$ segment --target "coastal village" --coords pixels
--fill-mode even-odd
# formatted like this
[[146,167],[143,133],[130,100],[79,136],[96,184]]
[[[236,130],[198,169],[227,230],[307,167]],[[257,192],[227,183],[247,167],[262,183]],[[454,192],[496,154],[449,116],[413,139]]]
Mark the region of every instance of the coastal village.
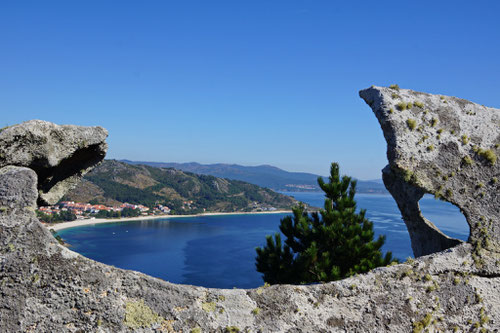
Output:
[[170,214],[171,210],[168,206],[158,205],[151,209],[143,205],[139,205],[124,203],[118,206],[108,206],[100,204],[81,203],[72,201],[63,201],[56,205],[39,207],[38,211],[49,216],[53,216],[57,214],[61,214],[63,212],[69,212],[75,215],[77,219],[91,219],[96,217],[100,212],[113,213],[121,213],[125,209],[133,210],[137,212],[137,216],[157,216]]
[[[37,209],[41,221],[47,223],[60,222],[72,220],[79,220],[101,218],[137,217],[140,216],[162,216],[169,215],[173,212],[168,206],[159,204],[152,208],[139,204],[124,203],[118,206],[108,206],[100,204],[83,203],[71,201],[62,201],[55,205],[47,206],[41,206]],[[274,212],[278,209],[274,207],[265,207],[254,201],[251,212]],[[194,202],[190,200],[183,202],[182,210],[189,210],[193,208]],[[62,219],[54,221],[49,217],[62,216],[68,216],[69,212],[73,217],[70,219]],[[205,208],[202,212],[206,212]],[[126,214],[123,213],[126,209]],[[44,221],[44,215],[46,218]]]

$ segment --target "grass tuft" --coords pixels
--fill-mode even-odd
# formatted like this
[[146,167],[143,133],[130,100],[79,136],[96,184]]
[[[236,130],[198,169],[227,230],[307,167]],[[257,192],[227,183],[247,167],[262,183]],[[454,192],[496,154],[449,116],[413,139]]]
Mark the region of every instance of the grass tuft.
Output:
[[462,160],[462,161],[464,164],[469,166],[473,164],[473,161],[470,156],[465,156]]
[[490,149],[486,150],[479,150],[478,154],[482,157],[486,159],[490,164],[490,165],[494,165],[496,163],[497,157],[494,151]]
[[399,102],[396,106],[398,110],[403,111],[407,109],[407,103],[403,102]]
[[407,119],[406,123],[409,129],[412,131],[415,129],[417,124],[416,125],[416,120],[412,119]]

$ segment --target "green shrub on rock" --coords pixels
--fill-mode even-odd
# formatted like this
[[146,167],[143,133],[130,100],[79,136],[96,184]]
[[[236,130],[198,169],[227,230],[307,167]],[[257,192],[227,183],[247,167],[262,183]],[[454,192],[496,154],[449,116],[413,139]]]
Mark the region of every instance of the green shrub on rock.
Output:
[[413,131],[416,127],[416,120],[412,119],[407,119],[406,123],[409,129]]
[[497,157],[494,151],[490,149],[486,150],[481,150],[477,153],[484,158],[492,165],[493,165],[496,163]]

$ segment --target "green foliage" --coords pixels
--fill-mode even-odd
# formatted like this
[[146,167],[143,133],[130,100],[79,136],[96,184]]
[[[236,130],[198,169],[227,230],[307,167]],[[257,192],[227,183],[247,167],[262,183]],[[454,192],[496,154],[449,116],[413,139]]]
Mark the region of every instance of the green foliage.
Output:
[[412,119],[407,119],[406,123],[409,129],[413,131],[416,127],[416,120]]
[[123,208],[121,212],[121,217],[136,217],[141,215],[141,213],[140,209],[127,208]]
[[415,322],[413,324],[413,332],[415,333],[419,333],[421,332],[427,327],[431,324],[432,319],[432,315],[429,313],[424,316],[424,317],[421,321]]
[[76,215],[70,211],[60,211],[60,213],[55,213],[51,215],[46,214],[40,211],[36,211],[36,212],[38,219],[44,222],[49,223],[56,223],[76,220]]
[[280,229],[286,239],[283,245],[280,233],[275,234],[274,238],[267,236],[267,244],[262,248],[257,248],[256,266],[258,271],[263,273],[263,280],[271,284],[280,283],[290,283],[294,284],[331,281],[366,272],[376,267],[387,265],[392,262],[392,255],[389,251],[384,258],[380,250],[385,241],[385,237],[381,236],[374,242],[373,224],[365,216],[366,211],[362,209],[356,214],[356,203],[354,199],[356,185],[356,181],[347,176],[340,177],[338,164],[332,162],[329,182],[325,183],[322,178],[318,178],[319,185],[324,192],[326,197],[324,207],[319,213],[308,214],[302,206],[294,207],[292,216],[287,216],[281,220]]
[[403,102],[400,102],[396,104],[397,109],[401,111],[406,110],[407,108],[407,103]]
[[484,150],[480,149],[478,152],[479,155],[484,158],[492,165],[493,165],[496,163],[497,157],[494,151],[490,149],[486,150]]
[[399,91],[400,88],[398,84],[393,84],[388,87],[391,89],[393,89]]
[[473,161],[470,156],[465,156],[462,160],[462,161],[464,164],[469,166],[473,164]]
[[414,102],[414,105],[419,108],[424,108],[424,104],[422,102],[418,101]]
[[97,185],[104,190],[104,194],[105,196],[120,202],[127,202],[133,204],[142,204],[150,207],[154,206],[157,201],[164,199],[160,196],[149,191],[122,184],[113,180],[114,177],[105,173],[98,174],[92,174],[85,176],[86,179]]
[[98,218],[120,218],[121,216],[120,212],[101,210],[95,214],[95,217]]
[[433,151],[435,149],[434,145],[429,145],[427,148],[428,151]]
[[409,110],[413,108],[413,103],[409,102],[400,102],[396,104],[397,109],[401,111],[407,110],[407,109]]
[[141,213],[140,209],[136,209],[130,208],[126,207],[128,208],[123,208],[121,212],[119,211],[112,211],[100,210],[97,214],[96,212],[95,217],[100,218],[110,218],[131,217],[137,217],[141,215]]
[[260,308],[256,307],[258,308],[254,308],[252,311],[252,314],[257,315],[260,313]]
[[468,143],[470,140],[467,135],[463,134],[465,135],[462,135],[461,140],[464,145]]
[[430,127],[434,127],[438,122],[438,119],[436,118],[432,118],[431,121],[430,125],[432,126]]
[[50,229],[50,231],[51,233],[58,242],[59,244],[64,245],[65,243],[61,236],[57,234],[57,232],[52,229]]

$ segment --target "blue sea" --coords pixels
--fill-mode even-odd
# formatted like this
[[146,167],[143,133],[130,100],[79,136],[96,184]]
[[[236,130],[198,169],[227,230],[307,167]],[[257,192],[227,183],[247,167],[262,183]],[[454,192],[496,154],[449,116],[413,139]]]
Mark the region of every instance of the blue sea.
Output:
[[[226,288],[254,288],[264,284],[261,276],[255,269],[255,247],[265,245],[265,236],[279,232],[279,221],[287,214],[249,214],[241,215],[205,216],[99,224],[72,228],[59,231],[58,234],[71,245],[71,249],[89,258],[117,267],[139,271],[171,282],[209,287]],[[393,256],[404,260],[412,255],[409,236],[396,204],[390,195],[368,194],[357,194],[356,199],[359,207],[367,210],[366,216],[373,222],[376,235],[386,234],[386,241],[383,251],[392,251]],[[464,217],[456,207],[448,203],[436,200],[428,195],[420,200],[420,205],[425,217],[432,221],[446,234],[466,241],[470,232]],[[317,207],[323,207],[324,193],[285,192],[299,200]]]

